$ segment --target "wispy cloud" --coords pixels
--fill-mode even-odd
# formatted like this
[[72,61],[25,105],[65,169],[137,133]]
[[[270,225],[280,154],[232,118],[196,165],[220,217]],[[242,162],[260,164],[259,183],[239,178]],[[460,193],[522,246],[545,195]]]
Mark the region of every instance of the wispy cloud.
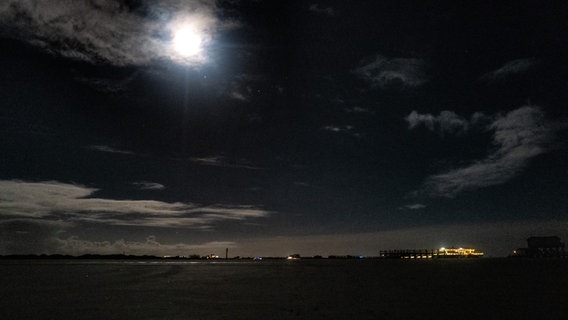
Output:
[[406,205],[402,207],[401,208],[401,209],[414,210],[418,210],[423,209],[427,207],[426,205],[419,203],[415,203],[417,204],[412,204]]
[[[492,122],[486,128],[493,131],[493,151],[485,159],[474,162],[467,166],[429,177],[426,181],[421,192],[434,196],[453,197],[461,192],[504,183],[514,177],[525,168],[531,159],[550,150],[556,128],[545,120],[543,111],[539,108],[534,106],[525,106],[518,109],[511,111],[504,115],[496,116]],[[428,119],[425,123],[430,123]],[[459,123],[463,122],[462,118]]]
[[423,60],[414,58],[395,58],[389,59],[379,54],[374,61],[357,68],[353,70],[354,73],[373,84],[373,86],[384,87],[400,86],[407,87],[415,87],[420,86],[428,81],[425,70],[425,63]]
[[350,125],[343,125],[341,126],[329,125],[322,128],[323,130],[335,133],[342,133],[347,134],[354,137],[359,138],[361,137],[361,133],[355,132],[354,127]]
[[328,125],[330,126],[325,126],[323,129],[327,131],[336,132],[340,132],[349,131],[353,129],[354,128],[350,125],[340,126],[336,126]]
[[540,61],[534,58],[528,58],[524,59],[518,59],[510,61],[506,63],[502,66],[496,70],[489,72],[482,76],[482,79],[492,81],[500,80],[511,76],[516,74],[520,74],[530,70],[537,65]]
[[137,76],[136,72],[121,78],[114,78],[92,77],[87,77],[83,75],[78,75],[74,78],[81,82],[86,84],[92,88],[98,91],[109,93],[120,93],[126,91],[131,82],[134,81]]
[[442,136],[446,134],[460,134],[469,130],[472,126],[486,124],[489,119],[490,118],[481,113],[475,113],[472,115],[470,120],[458,115],[454,111],[443,111],[437,116],[430,114],[420,114],[416,111],[412,111],[405,119],[409,124],[409,129],[413,129],[419,126],[424,126],[430,130],[437,132]]
[[222,167],[239,168],[254,170],[263,170],[263,168],[254,165],[246,162],[230,162],[226,160],[223,156],[212,156],[210,157],[191,157],[189,160],[192,162],[202,165]]
[[332,7],[328,7],[322,6],[319,4],[311,4],[309,8],[309,11],[318,14],[330,16],[334,16],[336,14],[334,9]]
[[143,190],[160,190],[165,189],[165,186],[159,183],[146,181],[140,181],[138,182],[134,182],[133,184]]
[[229,96],[233,99],[245,102],[246,101],[248,101],[247,97],[245,97],[245,95],[239,91],[235,89],[231,91],[230,90]]
[[348,113],[365,114],[372,114],[374,113],[370,110],[369,109],[356,106],[355,107],[347,108],[344,109],[344,111]]
[[72,184],[63,183],[55,181],[35,182],[29,182],[14,180],[0,180],[0,215],[10,218],[49,219],[63,219],[70,222],[78,223],[83,222],[119,225],[157,227],[201,228],[214,226],[216,222],[227,220],[242,220],[265,217],[271,213],[258,207],[249,205],[202,205],[178,202],[171,203],[153,200],[118,200],[92,197],[98,189]]
[[[210,166],[229,168],[236,168],[252,170],[263,170],[263,167],[257,166],[244,159],[240,159],[237,161],[231,161],[220,155],[214,155],[214,156],[182,158],[168,158],[177,161],[189,161],[196,164]],[[144,157],[153,157],[152,155],[146,154],[139,154],[129,150],[118,149],[116,148],[104,145],[92,145],[85,148],[99,152],[129,155]],[[144,186],[143,182],[135,182],[138,186],[142,187]],[[145,189],[149,189],[150,185],[147,185]],[[155,186],[156,190],[157,186]]]
[[114,148],[109,146],[101,145],[93,145],[86,147],[89,149],[100,152],[114,153],[131,155],[135,154],[134,152],[127,150],[123,150]]
[[215,1],[199,1],[167,0],[156,2],[127,2],[112,0],[41,1],[33,0],[9,0],[0,2],[0,19],[10,32],[2,35],[20,39],[51,52],[62,56],[94,63],[107,63],[115,65],[143,65],[154,61],[169,60],[191,64],[203,62],[204,56],[185,58],[176,52],[172,44],[173,34],[177,26],[187,23],[202,33],[204,42],[210,41],[219,26],[214,13]]
[[253,101],[257,97],[268,91],[275,93],[281,94],[283,89],[282,87],[277,85],[273,86],[267,86],[267,79],[265,75],[260,74],[242,73],[243,74],[236,75],[229,84],[226,90],[226,94],[232,99],[242,101],[242,102]]

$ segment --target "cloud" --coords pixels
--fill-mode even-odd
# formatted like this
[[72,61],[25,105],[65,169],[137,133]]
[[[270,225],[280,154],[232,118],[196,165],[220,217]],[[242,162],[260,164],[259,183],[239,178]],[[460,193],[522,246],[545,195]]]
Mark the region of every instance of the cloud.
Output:
[[318,14],[330,16],[334,16],[335,14],[335,10],[331,7],[325,7],[321,6],[318,4],[311,4],[309,8],[309,11]]
[[263,170],[263,168],[252,165],[243,160],[241,163],[237,163],[229,162],[222,156],[212,156],[210,157],[191,157],[189,160],[192,162],[202,165],[222,167],[236,168],[240,168],[252,170]]
[[117,79],[113,78],[93,77],[87,77],[80,75],[76,75],[75,79],[81,82],[86,84],[92,88],[98,91],[108,93],[112,93],[117,94],[126,91],[131,82],[133,82],[137,76],[137,73],[135,72],[123,78],[119,78]]
[[3,217],[0,221],[0,254],[21,254],[44,253],[54,253],[52,250],[58,246],[57,236],[61,231],[71,227],[70,223],[59,220],[20,219],[6,219]]
[[340,133],[347,134],[353,137],[357,138],[361,138],[361,134],[357,132],[354,131],[354,127],[350,125],[337,126],[331,125],[329,125],[322,128],[323,130],[335,133]]
[[191,65],[201,63],[207,58],[202,55],[186,58],[177,53],[171,44],[175,30],[182,25],[190,25],[202,33],[205,44],[210,41],[219,26],[214,14],[215,1],[199,1],[167,0],[156,2],[141,1],[134,4],[116,0],[41,1],[37,0],[8,0],[0,3],[0,19],[6,27],[3,36],[17,38],[61,56],[93,63],[106,63],[119,66],[130,65],[144,65],[156,61],[166,60]]
[[91,145],[93,146],[89,146],[86,148],[96,151],[101,152],[116,153],[121,154],[134,155],[135,153],[131,151],[125,150],[116,149],[108,146],[102,145]]
[[425,65],[424,60],[412,58],[397,58],[389,59],[379,54],[373,62],[357,68],[352,72],[373,84],[373,86],[377,86],[382,88],[391,87],[415,87],[420,86],[427,82],[427,77],[425,71]]
[[192,228],[212,228],[216,222],[231,220],[242,220],[269,216],[269,212],[255,206],[247,205],[226,205],[222,204],[208,205],[201,205],[177,202],[171,203],[153,200],[120,200],[97,198],[92,197],[98,189],[72,184],[63,183],[55,181],[35,182],[29,182],[14,180],[0,180],[0,215],[9,218],[17,218],[63,220],[73,223],[95,223],[113,225],[159,227]]
[[427,206],[423,204],[417,203],[415,204],[411,204],[403,206],[402,209],[414,210],[418,210],[426,208]]
[[416,111],[412,111],[405,119],[409,124],[409,129],[413,129],[422,125],[431,131],[438,132],[442,137],[446,134],[460,134],[466,132],[473,126],[487,122],[488,117],[481,113],[474,113],[469,120],[454,113],[456,112],[444,110],[437,116],[430,114],[420,114]]
[[122,238],[110,240],[93,240],[85,239],[73,234],[74,230],[71,223],[61,221],[18,219],[0,220],[0,254],[68,254],[72,255],[93,254],[114,254],[125,253],[131,255],[186,255],[197,254],[202,255],[214,252],[221,253],[227,248],[234,248],[237,243],[230,241],[212,241],[200,243],[187,243],[183,242],[171,243],[162,243],[153,235],[149,235],[142,241],[126,240]]
[[284,88],[277,85],[267,85],[269,82],[264,74],[242,73],[243,74],[236,75],[228,85],[225,93],[232,99],[244,102],[251,101],[267,92],[282,94]]
[[501,80],[516,74],[520,74],[528,71],[538,64],[540,60],[533,58],[528,58],[526,59],[518,59],[510,61],[506,63],[502,66],[496,70],[489,72],[482,76],[482,80],[483,79],[491,81]]
[[128,241],[123,239],[112,241],[95,241],[82,239],[77,236],[71,236],[64,239],[56,238],[51,242],[55,243],[52,250],[58,253],[76,255],[89,254],[111,254],[124,253],[130,255],[186,256],[194,254],[203,255],[213,252],[219,253],[224,252],[225,248],[232,248],[236,246],[235,242],[225,241],[214,241],[194,244],[182,243],[165,244],[159,242],[155,236],[151,235],[144,241]]
[[345,112],[350,113],[355,113],[362,114],[367,113],[371,114],[374,113],[370,110],[369,109],[356,106],[355,107],[347,108],[344,109]]
[[[429,177],[424,184],[422,191],[432,196],[453,197],[461,192],[501,184],[513,178],[526,167],[531,159],[550,150],[556,127],[545,121],[543,112],[540,108],[533,106],[525,106],[496,117],[493,122],[488,125],[487,129],[493,131],[493,151],[484,159],[475,162],[467,166]],[[429,120],[424,120],[427,124]]]
[[229,93],[229,96],[233,99],[245,102],[248,101],[247,97],[244,97],[246,96],[237,90],[235,89]]
[[134,182],[133,184],[143,190],[160,190],[165,189],[165,186],[159,183],[144,181],[140,181],[138,182]]
[[343,132],[350,131],[354,128],[353,127],[349,125],[341,126],[335,126],[329,125],[331,126],[325,126],[323,129],[327,131],[336,132]]

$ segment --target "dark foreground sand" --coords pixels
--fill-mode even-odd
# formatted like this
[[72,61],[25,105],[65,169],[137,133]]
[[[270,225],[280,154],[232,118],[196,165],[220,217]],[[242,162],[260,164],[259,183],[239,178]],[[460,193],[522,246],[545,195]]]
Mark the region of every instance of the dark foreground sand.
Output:
[[320,260],[198,263],[180,262],[72,261],[0,261],[0,319],[568,319],[568,260],[521,260],[484,258],[477,260],[404,261],[396,260]]

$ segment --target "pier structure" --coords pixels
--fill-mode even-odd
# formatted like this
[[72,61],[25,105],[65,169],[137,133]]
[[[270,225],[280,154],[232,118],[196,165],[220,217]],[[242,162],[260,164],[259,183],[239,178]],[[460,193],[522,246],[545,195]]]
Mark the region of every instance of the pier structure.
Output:
[[420,249],[402,249],[398,250],[383,250],[379,251],[379,257],[383,258],[394,259],[430,259],[434,257],[434,255],[438,255],[438,250]]

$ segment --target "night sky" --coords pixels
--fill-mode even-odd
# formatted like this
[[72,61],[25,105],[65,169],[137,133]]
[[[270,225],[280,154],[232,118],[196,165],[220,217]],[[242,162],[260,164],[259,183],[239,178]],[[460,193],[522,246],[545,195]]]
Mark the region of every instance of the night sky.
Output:
[[568,3],[564,1],[157,1],[78,0],[74,1],[6,0],[0,2],[0,254],[57,254],[114,253],[166,255],[215,254],[235,256],[330,255],[378,255],[379,249],[474,247],[491,256],[505,256],[531,236],[556,235],[568,241]]

